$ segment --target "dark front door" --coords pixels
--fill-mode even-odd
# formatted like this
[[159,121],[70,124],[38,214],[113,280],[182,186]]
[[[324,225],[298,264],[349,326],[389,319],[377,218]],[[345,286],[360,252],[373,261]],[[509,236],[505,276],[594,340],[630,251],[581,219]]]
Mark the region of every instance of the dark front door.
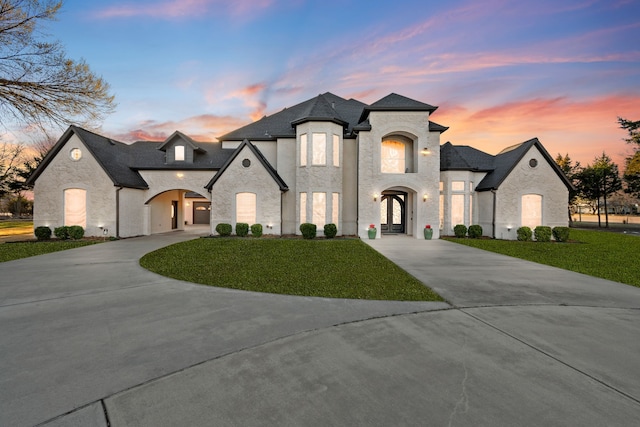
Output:
[[178,201],[172,201],[171,216],[171,224],[172,229],[177,229],[178,227]]
[[406,218],[405,207],[407,194],[402,192],[383,192],[381,200],[381,232],[385,234],[394,234],[405,233],[405,226]]
[[210,220],[211,202],[193,202],[193,224],[210,224]]

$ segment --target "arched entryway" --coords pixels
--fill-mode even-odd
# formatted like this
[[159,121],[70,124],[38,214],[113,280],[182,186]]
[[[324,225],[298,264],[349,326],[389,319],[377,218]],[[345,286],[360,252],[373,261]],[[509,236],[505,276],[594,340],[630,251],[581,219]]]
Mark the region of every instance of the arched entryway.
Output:
[[406,208],[407,204],[407,198],[408,194],[406,192],[389,190],[382,193],[380,208],[380,214],[381,234],[402,234],[406,233],[407,227],[407,212]]
[[183,189],[174,189],[161,192],[148,199],[145,204],[144,225],[145,234],[154,234],[177,230],[184,230],[185,226],[210,224],[210,200],[203,195],[195,192]]

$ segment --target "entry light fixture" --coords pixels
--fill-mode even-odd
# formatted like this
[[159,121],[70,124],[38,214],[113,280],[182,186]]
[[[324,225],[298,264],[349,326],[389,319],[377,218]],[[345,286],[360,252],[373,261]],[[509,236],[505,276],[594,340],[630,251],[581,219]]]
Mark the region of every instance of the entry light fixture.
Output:
[[427,156],[425,155],[430,155],[431,153],[428,147],[425,146],[421,151],[421,154]]
[[510,232],[512,228],[513,227],[509,225],[508,227],[507,225],[507,231]]
[[428,196],[429,195],[425,194],[423,196],[423,202],[426,202],[428,198]]
[[179,178],[183,178],[184,176],[184,174],[180,172],[179,172],[175,175]]
[[377,193],[374,193],[373,198],[374,201],[377,201],[378,195]]

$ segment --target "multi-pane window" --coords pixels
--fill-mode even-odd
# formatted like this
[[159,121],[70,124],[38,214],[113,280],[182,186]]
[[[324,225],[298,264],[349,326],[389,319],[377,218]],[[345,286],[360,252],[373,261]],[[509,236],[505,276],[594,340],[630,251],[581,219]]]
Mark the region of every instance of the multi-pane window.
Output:
[[327,149],[326,138],[326,133],[312,133],[312,165],[326,165],[326,153]]
[[382,142],[381,153],[381,173],[405,173],[405,144],[398,141],[389,140]]
[[308,143],[307,138],[307,134],[302,134],[300,138],[300,166],[306,166],[307,164],[307,147]]
[[452,181],[451,185],[452,187],[452,191],[464,191],[465,189],[465,182],[463,181]]
[[64,192],[64,225],[69,226],[78,225],[86,229],[86,190],[82,189],[66,189]]
[[246,223],[251,225],[256,223],[256,193],[236,193],[236,223]]
[[339,136],[334,134],[333,137],[333,166],[334,166],[338,167],[340,163],[339,159],[340,155],[339,144]]

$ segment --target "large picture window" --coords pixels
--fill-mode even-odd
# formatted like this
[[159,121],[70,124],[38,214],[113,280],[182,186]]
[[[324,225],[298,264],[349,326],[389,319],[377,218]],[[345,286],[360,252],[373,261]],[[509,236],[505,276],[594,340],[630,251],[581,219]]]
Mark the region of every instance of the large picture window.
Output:
[[236,223],[246,223],[251,225],[256,223],[256,193],[236,193]]
[[64,191],[64,225],[69,226],[78,225],[86,229],[86,190],[82,189],[68,189]]
[[389,140],[382,142],[381,155],[381,173],[405,173],[405,144],[398,141]]
[[535,194],[522,195],[521,210],[521,225],[530,227],[532,229],[539,225],[542,225],[542,196]]
[[458,195],[451,195],[451,226],[454,227],[459,224],[465,224],[464,217],[464,197],[463,193]]
[[313,133],[312,138],[312,165],[326,165],[326,153],[327,149],[326,138],[326,134],[322,133]]
[[313,213],[312,222],[320,229],[322,229],[326,223],[326,193],[322,192],[313,192]]

